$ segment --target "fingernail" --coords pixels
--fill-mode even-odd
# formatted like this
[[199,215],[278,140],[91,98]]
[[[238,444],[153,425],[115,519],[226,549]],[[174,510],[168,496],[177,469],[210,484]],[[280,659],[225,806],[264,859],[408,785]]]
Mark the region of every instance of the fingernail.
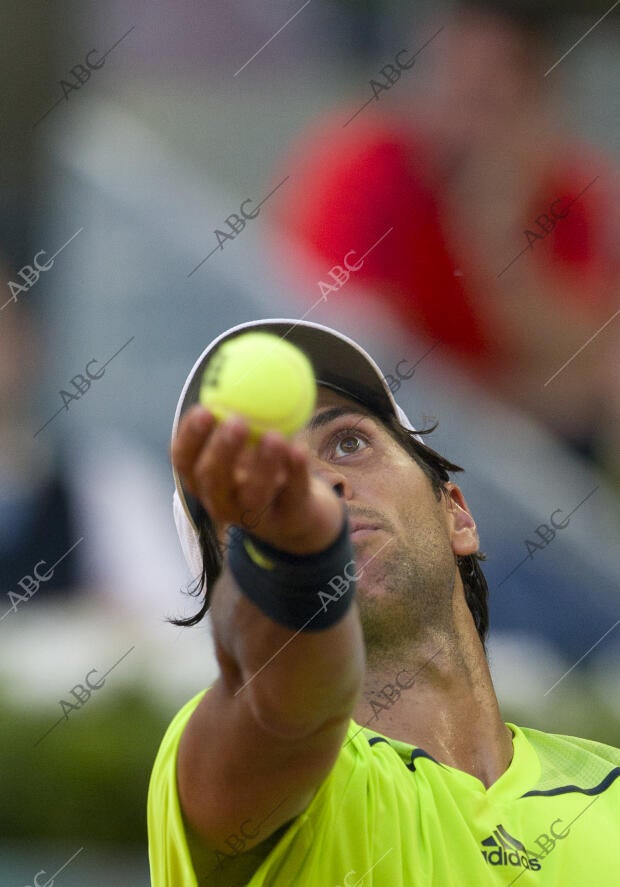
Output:
[[232,415],[226,421],[225,432],[228,439],[235,442],[245,431],[245,422],[241,416]]
[[234,471],[234,482],[239,485],[245,484],[249,477],[249,473],[246,468],[237,467]]

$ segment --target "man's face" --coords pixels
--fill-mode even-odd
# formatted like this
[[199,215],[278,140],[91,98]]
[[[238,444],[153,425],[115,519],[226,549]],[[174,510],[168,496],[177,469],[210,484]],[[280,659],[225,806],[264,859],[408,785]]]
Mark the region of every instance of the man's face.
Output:
[[384,425],[353,400],[321,387],[313,418],[300,436],[310,447],[312,472],[323,478],[347,502],[356,562],[358,597],[369,659],[397,653],[398,648],[411,643],[415,636],[430,632],[442,633],[452,625],[452,599],[457,589],[463,594],[454,555],[477,552],[478,542],[474,524],[460,491],[449,483],[449,496],[437,498],[428,478],[414,460],[392,437]]
[[441,34],[429,59],[430,88],[425,98],[436,136],[463,150],[483,150],[490,145],[511,144],[521,119],[535,110],[543,95],[540,51],[536,39],[529,37],[503,14],[470,11],[461,13]]

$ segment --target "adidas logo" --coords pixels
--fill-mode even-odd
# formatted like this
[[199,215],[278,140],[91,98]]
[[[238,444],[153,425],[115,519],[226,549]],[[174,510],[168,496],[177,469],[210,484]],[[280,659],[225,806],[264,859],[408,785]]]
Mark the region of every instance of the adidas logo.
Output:
[[523,843],[509,834],[502,825],[498,824],[490,836],[480,842],[485,849],[481,851],[487,863],[494,866],[509,865],[537,871],[541,869],[541,865],[535,855],[530,855]]

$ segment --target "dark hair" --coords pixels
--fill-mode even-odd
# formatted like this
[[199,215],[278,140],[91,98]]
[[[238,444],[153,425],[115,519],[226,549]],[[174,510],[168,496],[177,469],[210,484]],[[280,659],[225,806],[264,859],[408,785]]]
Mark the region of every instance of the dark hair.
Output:
[[[203,568],[201,575],[195,578],[187,590],[188,595],[198,597],[205,591],[204,599],[198,612],[193,616],[182,619],[169,619],[173,624],[185,627],[194,626],[202,620],[208,611],[212,589],[222,570],[225,547],[217,538],[214,525],[206,510],[201,507],[197,524],[200,548],[202,552]],[[414,460],[427,476],[438,499],[443,495],[447,495],[445,485],[450,479],[449,472],[464,471],[461,467],[451,462],[426,445],[419,442],[411,431],[405,428],[395,418],[383,419],[383,424],[392,436]],[[477,631],[484,649],[489,626],[488,609],[488,586],[479,562],[487,558],[481,551],[468,556],[457,556],[456,560],[463,585],[467,604],[472,614]],[[414,433],[420,435],[431,434],[437,427],[436,422],[432,427]]]
[[[463,12],[478,12],[495,15],[509,21],[527,36],[531,37],[550,38],[553,25],[557,23],[559,10],[556,3],[549,0],[460,0],[458,7]],[[575,6],[574,0],[570,0],[568,6]],[[562,12],[569,12],[565,3]]]

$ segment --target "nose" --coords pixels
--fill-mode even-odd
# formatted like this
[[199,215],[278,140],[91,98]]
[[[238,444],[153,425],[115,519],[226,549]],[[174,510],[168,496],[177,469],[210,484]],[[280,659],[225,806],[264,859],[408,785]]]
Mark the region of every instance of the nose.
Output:
[[312,474],[321,478],[331,487],[339,498],[350,500],[353,492],[349,481],[344,473],[332,464],[323,462],[316,458],[311,458],[310,469]]

